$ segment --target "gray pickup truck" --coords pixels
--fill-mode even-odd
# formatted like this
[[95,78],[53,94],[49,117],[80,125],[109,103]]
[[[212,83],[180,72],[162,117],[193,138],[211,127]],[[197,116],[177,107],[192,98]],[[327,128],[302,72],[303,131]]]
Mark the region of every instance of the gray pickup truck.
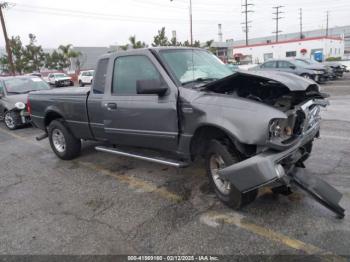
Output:
[[325,94],[321,93],[318,85],[314,82],[288,73],[254,71],[233,73],[217,57],[202,49],[184,48],[152,48],[113,53],[104,56],[99,59],[91,88],[69,88],[35,92],[29,95],[29,106],[33,123],[46,133],[36,139],[43,139],[48,136],[52,149],[59,158],[67,160],[77,157],[81,149],[81,140],[91,140],[100,141],[106,146],[97,146],[96,150],[109,153],[137,158],[177,167],[185,167],[198,156],[204,157],[209,180],[219,199],[228,205],[236,209],[254,200],[260,187],[269,186],[276,192],[286,194],[290,193],[290,186],[292,182],[309,192],[317,200],[342,217],[345,211],[338,205],[342,195],[332,187],[323,181],[311,176],[304,169],[304,161],[310,156],[313,140],[320,135],[320,108],[328,105]]

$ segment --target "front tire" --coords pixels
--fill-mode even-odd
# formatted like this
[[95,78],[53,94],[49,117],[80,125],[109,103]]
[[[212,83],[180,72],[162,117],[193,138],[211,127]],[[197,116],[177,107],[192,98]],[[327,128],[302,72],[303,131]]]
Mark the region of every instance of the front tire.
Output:
[[84,83],[80,80],[79,82],[79,86],[82,87],[84,87]]
[[213,140],[209,142],[205,160],[207,173],[211,187],[213,188],[218,198],[225,204],[230,207],[234,209],[239,209],[244,206],[254,201],[257,195],[258,191],[257,189],[243,194],[228,181],[221,179],[218,174],[218,170],[223,168],[234,164],[239,162],[240,160],[239,156],[236,150],[235,150],[224,142],[216,140]]
[[4,120],[6,127],[10,130],[14,130],[22,126],[21,117],[19,113],[15,111],[7,111],[4,116]]
[[66,126],[62,120],[53,120],[50,124],[48,128],[48,134],[51,147],[54,152],[57,156],[63,160],[70,160],[76,158],[80,154],[81,148],[81,143],[80,139],[75,138]]

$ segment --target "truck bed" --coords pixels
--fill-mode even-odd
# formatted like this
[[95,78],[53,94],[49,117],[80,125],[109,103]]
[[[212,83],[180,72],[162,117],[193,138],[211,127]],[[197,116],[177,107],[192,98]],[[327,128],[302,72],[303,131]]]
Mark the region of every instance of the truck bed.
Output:
[[[80,138],[87,139],[92,139],[93,137],[90,131],[88,117],[86,101],[90,88],[88,87],[73,87],[68,88],[60,88],[36,92],[30,94],[29,96],[33,123],[38,127],[45,130],[45,122],[51,117],[57,117],[57,112],[65,119],[65,121],[73,134]],[[50,113],[55,111],[56,113]]]

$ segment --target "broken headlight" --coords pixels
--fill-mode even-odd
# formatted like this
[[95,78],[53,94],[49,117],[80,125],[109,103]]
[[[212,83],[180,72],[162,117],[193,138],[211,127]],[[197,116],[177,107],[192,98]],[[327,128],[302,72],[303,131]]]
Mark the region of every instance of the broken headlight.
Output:
[[22,102],[17,102],[16,104],[15,102],[15,107],[20,110],[26,109],[25,108],[25,104]]
[[281,142],[285,140],[290,138],[293,134],[293,129],[289,124],[289,123],[288,119],[275,119],[271,121],[269,127],[269,136],[271,140],[280,140]]

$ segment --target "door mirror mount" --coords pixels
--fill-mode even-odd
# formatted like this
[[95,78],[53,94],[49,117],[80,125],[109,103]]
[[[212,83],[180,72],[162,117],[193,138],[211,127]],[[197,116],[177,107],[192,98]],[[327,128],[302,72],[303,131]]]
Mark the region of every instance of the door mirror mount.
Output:
[[164,95],[166,93],[168,89],[160,80],[156,79],[151,79],[147,80],[137,80],[136,86],[137,90],[137,94],[156,94],[160,96]]

